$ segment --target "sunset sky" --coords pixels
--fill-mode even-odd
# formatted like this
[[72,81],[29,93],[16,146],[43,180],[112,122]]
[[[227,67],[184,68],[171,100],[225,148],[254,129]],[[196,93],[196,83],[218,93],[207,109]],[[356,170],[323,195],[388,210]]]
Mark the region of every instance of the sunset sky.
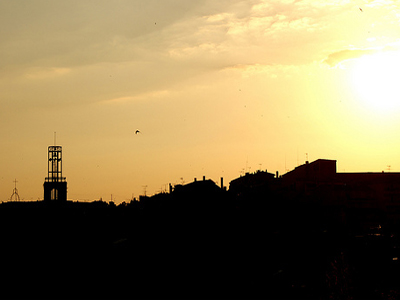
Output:
[[167,188],[168,183],[176,184],[206,177],[217,182],[223,177],[226,185],[245,171],[267,170],[272,173],[284,173],[300,164],[320,158],[337,160],[338,172],[400,171],[400,4],[396,1],[324,1],[200,0],[56,1],[11,1],[0,0],[0,201],[5,201],[11,197],[16,177],[20,197],[26,200],[43,199],[43,181],[47,174],[47,147],[54,144],[54,132],[57,132],[57,144],[63,146],[63,173],[68,183],[68,200],[111,200],[120,203],[144,193],[151,195]]

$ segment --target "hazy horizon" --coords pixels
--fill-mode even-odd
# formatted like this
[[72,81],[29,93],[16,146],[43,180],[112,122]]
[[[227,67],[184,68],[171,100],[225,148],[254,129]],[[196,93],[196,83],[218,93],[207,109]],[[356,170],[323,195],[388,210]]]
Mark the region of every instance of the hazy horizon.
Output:
[[283,173],[303,163],[321,158],[337,160],[337,172],[363,172],[400,171],[399,143],[397,133],[400,128],[400,99],[396,81],[400,72],[400,41],[398,37],[400,5],[394,1],[238,1],[192,1],[176,0],[154,1],[35,1],[0,1],[1,31],[0,91],[2,107],[0,114],[0,164],[0,200],[5,201],[11,197],[16,177],[20,197],[26,200],[43,199],[43,183],[47,173],[47,147],[53,144],[53,134],[57,131],[57,144],[63,146],[63,173],[68,183],[68,199],[79,200],[113,199],[118,203],[143,194],[145,185],[149,195],[156,193],[171,183],[191,182],[204,176],[218,183],[221,176],[226,186],[247,167],[251,173],[259,169]]

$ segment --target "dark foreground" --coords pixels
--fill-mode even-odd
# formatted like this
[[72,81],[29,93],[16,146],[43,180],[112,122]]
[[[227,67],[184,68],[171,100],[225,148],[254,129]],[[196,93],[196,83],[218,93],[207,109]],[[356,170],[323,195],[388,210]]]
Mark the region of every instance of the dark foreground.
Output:
[[390,224],[358,223],[353,225],[338,218],[343,212],[335,213],[322,208],[294,205],[271,208],[263,206],[218,206],[213,208],[191,207],[142,207],[135,203],[117,206],[102,202],[84,203],[55,203],[34,202],[30,203],[4,203],[0,205],[1,245],[1,298],[155,298],[214,299],[218,298],[271,299],[396,299],[400,297],[400,244],[397,225]]

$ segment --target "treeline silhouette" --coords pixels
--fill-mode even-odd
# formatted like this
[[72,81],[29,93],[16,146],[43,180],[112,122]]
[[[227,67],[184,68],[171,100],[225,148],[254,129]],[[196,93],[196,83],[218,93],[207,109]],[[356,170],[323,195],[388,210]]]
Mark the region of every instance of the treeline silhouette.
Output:
[[220,188],[209,179],[175,187],[171,193],[163,193],[116,205],[112,202],[95,201],[90,203],[66,201],[10,202],[0,204],[2,269],[0,295],[4,298],[65,298],[214,299],[386,299],[399,297],[399,266],[397,262],[399,225],[395,222],[388,222],[379,211],[350,210],[340,206],[324,206],[305,200],[303,196],[289,194],[267,185],[251,188],[240,193]]

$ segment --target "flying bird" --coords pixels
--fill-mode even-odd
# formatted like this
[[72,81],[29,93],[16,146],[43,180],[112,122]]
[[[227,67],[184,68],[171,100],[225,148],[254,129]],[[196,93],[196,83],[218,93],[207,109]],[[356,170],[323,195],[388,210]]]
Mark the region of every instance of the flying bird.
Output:
[[136,130],[135,133],[136,134],[140,133],[140,131],[138,130]]
[[362,13],[363,11],[363,10],[360,6],[359,9]]

